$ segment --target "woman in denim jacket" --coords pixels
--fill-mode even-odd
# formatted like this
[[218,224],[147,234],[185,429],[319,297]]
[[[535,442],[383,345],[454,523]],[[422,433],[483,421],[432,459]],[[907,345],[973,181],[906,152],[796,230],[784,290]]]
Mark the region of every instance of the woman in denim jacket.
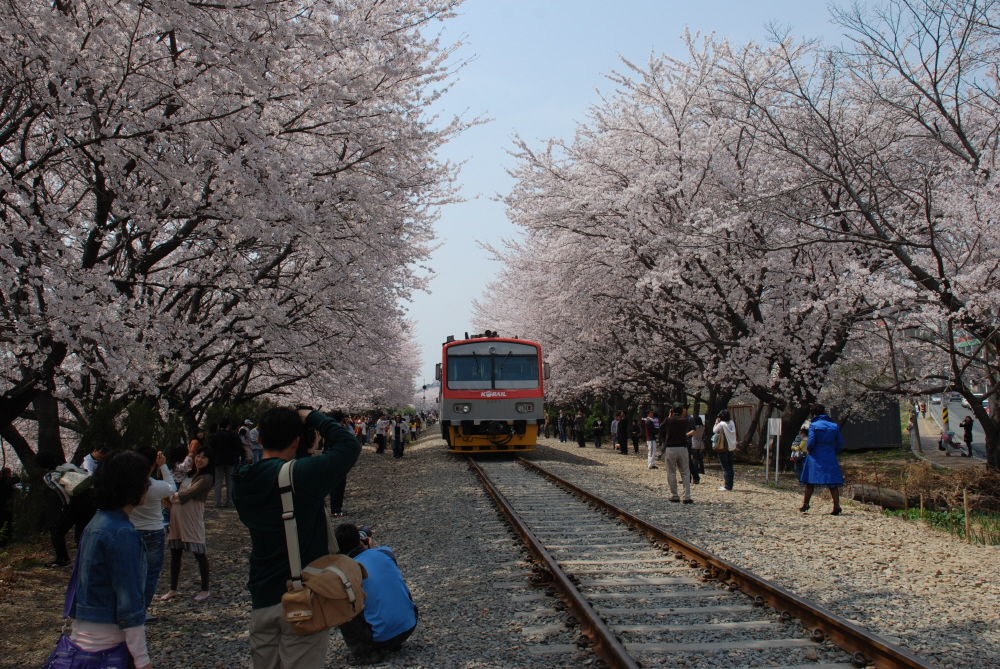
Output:
[[125,642],[137,669],[145,669],[151,666],[145,639],[145,615],[146,555],[142,538],[129,520],[129,513],[143,502],[149,483],[149,463],[140,455],[129,450],[110,453],[102,462],[94,476],[93,495],[98,510],[82,534],[77,557],[77,585],[70,612],[73,621],[70,639],[84,650],[93,651],[106,650]]

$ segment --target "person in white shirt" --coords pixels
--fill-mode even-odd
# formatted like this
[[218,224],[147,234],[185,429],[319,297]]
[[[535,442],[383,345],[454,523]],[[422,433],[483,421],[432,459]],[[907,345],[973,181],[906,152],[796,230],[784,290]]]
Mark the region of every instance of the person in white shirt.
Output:
[[98,446],[92,450],[92,452],[85,457],[82,464],[82,468],[91,476],[94,475],[100,462],[106,454],[108,450],[103,446]]
[[[172,472],[166,464],[166,459],[163,453],[149,446],[140,446],[135,451],[150,461],[150,484],[143,503],[135,507],[128,516],[130,520],[143,539],[146,547],[147,569],[145,591],[145,607],[148,609],[158,586],[158,582],[164,559],[165,536],[162,500],[175,493],[177,489]],[[146,623],[156,622],[157,618],[147,613]],[[163,480],[152,479],[152,475],[158,469]]]
[[382,453],[385,451],[387,434],[391,423],[387,418],[386,414],[383,413],[380,418],[376,423],[375,430],[376,453]]
[[737,446],[737,437],[735,424],[731,419],[728,410],[721,410],[718,415],[716,423],[713,428],[713,433],[724,442],[722,450],[713,449],[718,457],[724,473],[724,485],[720,487],[718,491],[732,491],[734,483],[734,473],[733,454]]

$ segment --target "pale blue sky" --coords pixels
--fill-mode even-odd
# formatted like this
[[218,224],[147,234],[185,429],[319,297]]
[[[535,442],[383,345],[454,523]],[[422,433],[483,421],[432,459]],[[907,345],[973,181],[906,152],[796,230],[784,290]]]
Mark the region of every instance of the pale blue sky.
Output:
[[476,59],[462,71],[458,82],[442,103],[445,113],[491,117],[493,122],[471,129],[443,149],[441,156],[454,161],[467,161],[460,179],[467,202],[446,207],[436,228],[441,246],[428,264],[437,272],[430,286],[431,294],[417,294],[409,310],[417,324],[416,339],[424,354],[418,386],[432,381],[434,364],[440,360],[440,345],[450,333],[460,337],[470,328],[471,306],[500,268],[476,242],[497,243],[516,234],[501,204],[490,199],[509,190],[512,182],[503,169],[514,164],[507,152],[515,133],[532,143],[551,137],[571,137],[575,124],[598,99],[595,89],[610,90],[603,74],[623,67],[619,55],[641,65],[652,52],[684,57],[685,49],[681,37],[686,29],[724,36],[737,43],[765,39],[770,21],[792,28],[793,35],[839,41],[839,30],[830,23],[826,0],[707,0],[683,3],[666,0],[620,0],[614,3],[591,0],[469,0],[459,8],[461,16],[445,25],[445,42],[450,43],[464,35],[465,45],[456,56]]

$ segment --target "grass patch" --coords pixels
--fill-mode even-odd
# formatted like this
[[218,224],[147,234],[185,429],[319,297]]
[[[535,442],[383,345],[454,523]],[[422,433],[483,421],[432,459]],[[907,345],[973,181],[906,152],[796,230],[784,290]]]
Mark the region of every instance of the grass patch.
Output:
[[966,533],[966,522],[964,510],[959,507],[944,511],[925,511],[922,515],[920,509],[913,509],[894,511],[886,510],[884,515],[897,517],[916,522],[923,522],[936,529],[947,532],[963,540],[986,545],[1000,545],[1000,514],[985,512],[969,512],[969,534]]

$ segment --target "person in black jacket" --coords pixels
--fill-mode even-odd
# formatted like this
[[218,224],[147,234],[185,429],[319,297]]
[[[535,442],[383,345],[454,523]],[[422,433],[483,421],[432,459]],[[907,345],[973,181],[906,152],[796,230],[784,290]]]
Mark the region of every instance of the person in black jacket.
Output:
[[[215,460],[215,473],[214,482],[216,507],[228,507],[233,503],[232,486],[232,477],[235,470],[240,461],[240,455],[244,449],[237,433],[231,431],[230,421],[222,420],[217,429],[209,438],[209,444],[213,451]],[[224,482],[226,489],[226,499],[224,504],[222,501],[222,488]]]
[[585,440],[585,417],[582,411],[579,411],[575,419],[574,430],[578,445],[581,449],[586,447]]
[[617,434],[612,436],[612,440],[618,443],[621,454],[626,455],[628,454],[628,447],[629,425],[624,411],[620,411],[618,415],[617,428]]

